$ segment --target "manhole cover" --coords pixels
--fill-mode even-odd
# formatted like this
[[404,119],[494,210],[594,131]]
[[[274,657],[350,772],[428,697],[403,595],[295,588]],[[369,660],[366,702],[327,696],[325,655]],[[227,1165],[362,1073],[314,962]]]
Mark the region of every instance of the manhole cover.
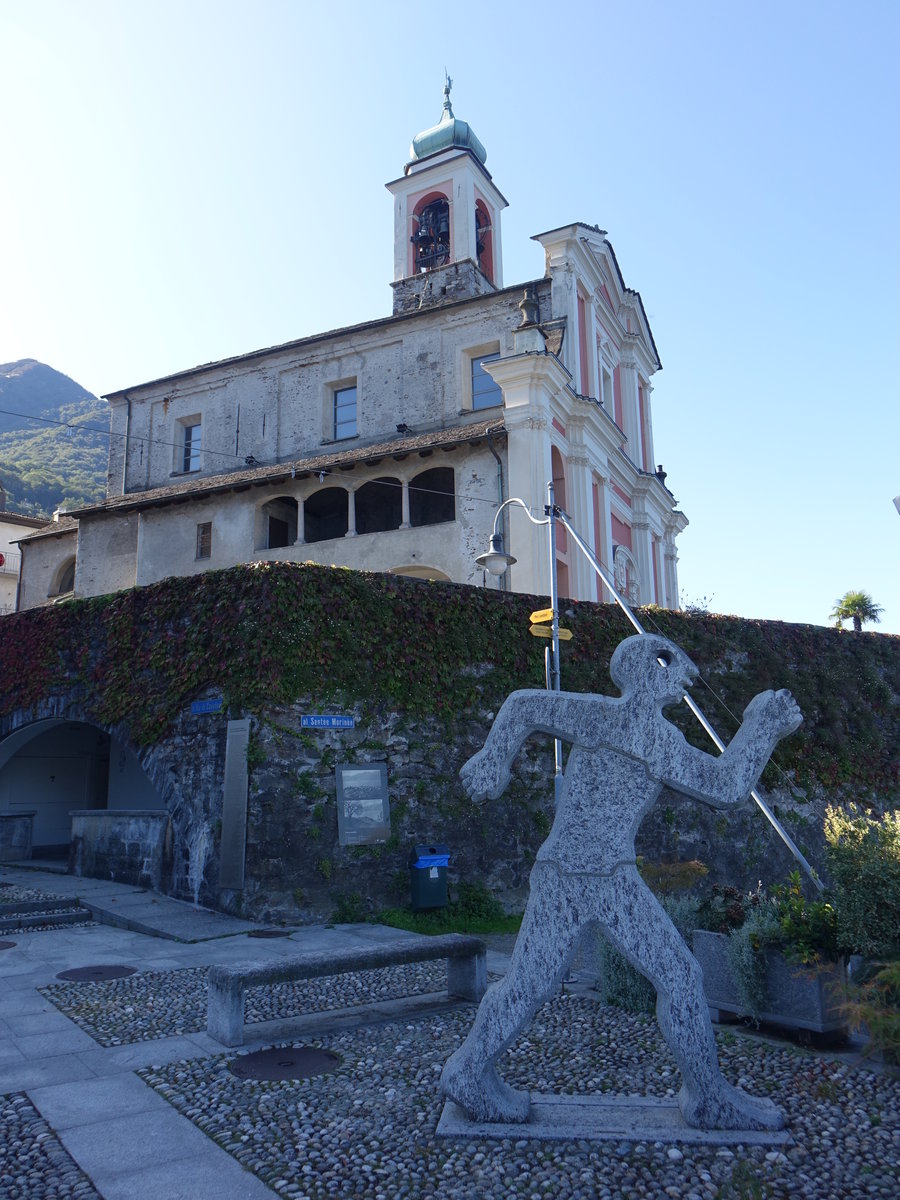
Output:
[[15,942],[3,940],[4,941],[0,941],[0,950],[3,950],[15,947],[16,943]]
[[136,968],[113,965],[97,965],[61,971],[56,977],[61,980],[74,981],[100,981],[124,978],[136,973]]
[[231,1062],[230,1069],[233,1074],[242,1079],[264,1080],[281,1080],[298,1079],[328,1073],[337,1069],[341,1062],[340,1055],[307,1045],[254,1052],[243,1056]]
[[284,929],[265,928],[252,930],[248,932],[248,936],[254,938],[274,938],[289,937],[292,931]]

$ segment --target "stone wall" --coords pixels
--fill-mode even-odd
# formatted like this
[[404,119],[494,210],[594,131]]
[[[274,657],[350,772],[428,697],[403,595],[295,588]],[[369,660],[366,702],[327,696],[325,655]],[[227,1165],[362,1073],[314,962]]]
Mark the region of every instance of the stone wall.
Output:
[[[458,769],[481,745],[498,706],[514,687],[541,686],[543,644],[528,634],[528,613],[547,604],[543,597],[272,562],[163,583],[116,595],[6,617],[9,638],[0,644],[0,739],[47,718],[92,722],[131,749],[159,794],[171,824],[171,859],[160,884],[174,895],[253,916],[296,922],[323,919],[351,897],[362,912],[409,901],[409,853],[416,843],[446,844],[450,851],[450,882],[483,882],[512,910],[523,904],[531,863],[552,822],[552,764],[549,738],[532,736],[516,760],[511,784],[500,799],[475,805],[460,788]],[[643,619],[688,650],[710,687],[703,704],[726,742],[732,738],[749,699],[766,688],[791,687],[805,716],[802,729],[780,744],[762,779],[768,801],[815,866],[822,868],[822,820],[826,805],[854,801],[879,810],[900,807],[900,638],[647,609]],[[745,889],[782,880],[793,864],[789,853],[753,804],[722,813],[664,791],[640,832],[638,850],[651,863],[703,861],[713,879]],[[340,762],[385,764],[391,809],[391,835],[385,844],[347,848],[338,843],[334,767]],[[227,722],[251,718],[246,867],[242,889],[218,887]],[[607,670],[612,649],[631,630],[612,606],[576,603],[565,614],[575,639],[563,646],[562,681],[572,691],[613,691]],[[353,729],[304,729],[303,716],[322,712],[352,717]],[[698,746],[710,747],[683,705],[668,714]],[[194,714],[192,700],[222,696],[222,711]]]

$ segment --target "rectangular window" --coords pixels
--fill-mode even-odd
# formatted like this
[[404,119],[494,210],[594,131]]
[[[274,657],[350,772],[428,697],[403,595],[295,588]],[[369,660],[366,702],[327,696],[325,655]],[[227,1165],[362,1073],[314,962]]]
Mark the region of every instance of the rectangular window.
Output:
[[198,523],[196,527],[196,560],[207,559],[211,558],[211,547],[212,525],[211,521],[210,522]]
[[477,410],[499,405],[503,403],[502,392],[499,386],[483,369],[484,363],[500,359],[499,351],[471,358],[472,409]]
[[334,391],[334,440],[341,440],[357,436],[357,385],[347,386]]
[[182,464],[182,469],[184,473],[200,470],[201,466],[202,430],[200,422],[183,425],[184,434]]

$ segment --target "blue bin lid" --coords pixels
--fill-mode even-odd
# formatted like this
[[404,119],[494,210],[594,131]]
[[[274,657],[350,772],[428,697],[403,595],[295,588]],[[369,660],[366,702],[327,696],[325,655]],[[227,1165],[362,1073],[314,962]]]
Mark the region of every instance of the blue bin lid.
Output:
[[410,857],[410,866],[422,869],[433,867],[442,867],[446,868],[449,864],[449,848],[444,845],[433,844],[435,845],[416,845]]

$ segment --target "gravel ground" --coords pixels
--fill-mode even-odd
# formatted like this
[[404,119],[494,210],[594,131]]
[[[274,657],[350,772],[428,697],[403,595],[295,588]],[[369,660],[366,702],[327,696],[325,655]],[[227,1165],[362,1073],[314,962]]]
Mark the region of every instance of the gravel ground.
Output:
[[[618,1143],[554,1142],[437,1139],[434,1132],[443,1105],[438,1093],[439,1070],[472,1024],[472,1008],[418,1020],[358,1029],[318,1039],[314,1044],[338,1053],[344,1061],[335,1073],[293,1082],[241,1081],[228,1070],[233,1054],[138,1072],[151,1086],[279,1194],[305,1200],[344,1196],[373,1198],[430,1197],[453,1200],[641,1198],[691,1200],[817,1200],[896,1199],[900,1185],[900,1078],[787,1046],[776,1046],[727,1031],[719,1033],[720,1058],[726,1077],[753,1093],[772,1096],[784,1107],[795,1145],[780,1148],[673,1146],[631,1140]],[[634,1017],[583,996],[563,995],[543,1006],[529,1030],[500,1062],[508,1082],[537,1092],[673,1095],[681,1082],[654,1020]]]
[[66,1151],[50,1127],[23,1093],[0,1096],[0,1196],[5,1200],[102,1200],[90,1181]]
[[[113,1046],[206,1030],[207,1015],[207,968],[193,968],[163,972],[137,974],[121,980],[98,982],[59,982],[38,991],[103,1046]],[[369,1003],[446,990],[446,968],[444,962],[431,962],[346,974],[308,981],[247,989],[245,1019],[247,1024]]]

